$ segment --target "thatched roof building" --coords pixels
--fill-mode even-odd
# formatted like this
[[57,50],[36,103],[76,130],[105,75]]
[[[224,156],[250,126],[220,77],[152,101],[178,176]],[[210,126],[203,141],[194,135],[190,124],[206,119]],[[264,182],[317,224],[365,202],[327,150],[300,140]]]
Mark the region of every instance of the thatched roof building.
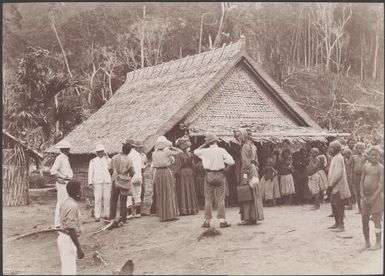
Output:
[[[321,139],[335,134],[329,133],[319,127],[272,78],[268,76],[246,52],[244,37],[240,41],[211,51],[160,64],[128,73],[126,81],[110,100],[87,120],[81,124],[65,138],[72,144],[71,154],[85,154],[92,153],[96,143],[103,143],[111,154],[120,151],[122,142],[129,138],[143,140],[146,153],[152,149],[158,136],[166,134],[174,127],[182,123],[188,126],[190,136],[202,136],[208,131],[214,132],[226,142],[233,138],[233,130],[241,126],[251,128],[255,142],[268,141]],[[57,152],[54,146],[46,151]]]

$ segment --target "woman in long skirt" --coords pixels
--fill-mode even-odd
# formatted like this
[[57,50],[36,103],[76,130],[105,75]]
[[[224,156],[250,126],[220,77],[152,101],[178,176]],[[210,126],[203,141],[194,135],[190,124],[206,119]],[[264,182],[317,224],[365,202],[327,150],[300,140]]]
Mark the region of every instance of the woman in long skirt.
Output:
[[195,187],[195,177],[194,168],[193,155],[190,151],[191,142],[188,137],[182,137],[176,141],[176,146],[183,151],[179,153],[176,157],[178,161],[179,166],[177,167],[176,176],[177,180],[176,185],[178,205],[180,215],[192,215],[198,213],[198,207],[196,194]]
[[248,225],[257,224],[258,220],[264,220],[263,209],[262,196],[260,182],[253,187],[252,188],[249,182],[256,178],[259,180],[258,171],[257,167],[258,165],[257,149],[251,140],[249,134],[246,129],[241,128],[234,133],[236,139],[240,142],[241,146],[241,167],[240,165],[241,174],[240,172],[241,179],[239,179],[239,185],[249,185],[251,189],[253,197],[253,200],[240,203],[241,219],[241,223],[238,225]]
[[292,174],[292,159],[291,155],[290,150],[286,149],[282,151],[282,159],[280,163],[279,170],[279,180],[281,197],[285,200],[287,204],[292,204],[292,195],[295,194],[295,189],[294,182]]
[[178,215],[176,194],[175,193],[175,182],[173,174],[169,167],[174,161],[174,156],[181,152],[179,149],[172,147],[172,143],[165,138],[164,136],[160,136],[157,140],[155,146],[155,150],[152,155],[153,165],[155,169],[154,178],[154,194],[155,198],[154,202],[156,205],[156,213],[160,218],[161,221],[167,221],[176,220]]

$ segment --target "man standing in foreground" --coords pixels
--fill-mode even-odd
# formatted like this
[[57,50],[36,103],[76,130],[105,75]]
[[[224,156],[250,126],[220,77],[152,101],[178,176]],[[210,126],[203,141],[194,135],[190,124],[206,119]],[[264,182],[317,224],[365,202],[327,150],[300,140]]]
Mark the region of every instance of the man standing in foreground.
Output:
[[[369,149],[369,163],[365,163],[363,169],[361,183],[360,183],[362,199],[361,209],[363,230],[365,240],[365,244],[363,250],[370,248],[369,250],[377,250],[381,249],[381,245],[382,227],[381,222],[383,214],[383,208],[384,200],[383,202],[384,168],[379,162],[381,151],[376,145]],[[371,215],[375,226],[376,244],[372,247],[370,247],[369,230],[369,223],[370,217]]]
[[63,140],[58,143],[57,147],[61,152],[56,158],[50,172],[52,176],[53,174],[56,178],[57,202],[55,212],[54,225],[55,229],[60,227],[60,214],[59,209],[61,204],[65,201],[68,196],[66,188],[66,183],[73,178],[73,172],[70,165],[68,156],[70,151],[71,146],[69,142]]
[[85,255],[81,248],[78,238],[81,231],[81,217],[77,202],[81,196],[81,191],[80,182],[74,181],[70,181],[66,186],[66,190],[69,195],[60,206],[60,226],[59,235],[57,241],[60,255],[61,265],[61,275],[76,275],[76,257],[81,260]]
[[330,165],[328,177],[329,186],[328,189],[331,193],[331,201],[332,209],[335,220],[335,224],[328,229],[335,229],[336,232],[344,232],[344,212],[345,200],[351,197],[347,180],[346,170],[345,168],[344,159],[341,153],[341,144],[337,141],[332,141],[329,146],[329,151],[332,158]]
[[[205,201],[205,220],[202,227],[206,228],[210,228],[210,220],[212,217],[212,205],[214,198],[214,193],[216,190],[218,203],[218,211],[217,216],[220,221],[220,228],[230,227],[231,225],[225,221],[225,187],[226,175],[225,170],[226,170],[235,163],[232,157],[225,149],[218,147],[217,143],[218,139],[215,134],[208,134],[205,139],[205,143],[195,150],[194,154],[202,160],[202,164],[206,172],[204,187]],[[208,146],[208,149],[203,147]]]
[[[129,156],[132,162],[134,169],[135,173],[132,179],[132,196],[127,196],[127,203],[128,215],[129,217],[133,216],[137,218],[141,217],[141,204],[142,200],[141,199],[143,179],[142,175],[143,159],[142,155],[137,149],[139,145],[138,141],[131,140],[127,140],[126,143],[131,144],[132,148],[128,156]],[[135,211],[132,207],[132,205],[135,206]]]
[[111,159],[105,155],[105,149],[103,145],[99,144],[94,148],[97,156],[91,160],[89,164],[88,179],[88,185],[93,188],[94,192],[95,202],[95,207],[94,212],[96,221],[99,223],[103,207],[103,217],[107,220],[109,215],[110,209],[111,185],[111,176],[109,170],[111,167]]
[[131,179],[135,173],[132,162],[130,157],[128,156],[131,150],[131,144],[125,143],[122,147],[122,152],[112,157],[111,165],[113,172],[112,178],[113,182],[111,191],[110,212],[109,220],[115,220],[116,216],[117,202],[120,196],[120,218],[119,222],[115,221],[114,226],[115,228],[120,221],[126,224],[127,216],[127,196],[132,192],[132,188]]

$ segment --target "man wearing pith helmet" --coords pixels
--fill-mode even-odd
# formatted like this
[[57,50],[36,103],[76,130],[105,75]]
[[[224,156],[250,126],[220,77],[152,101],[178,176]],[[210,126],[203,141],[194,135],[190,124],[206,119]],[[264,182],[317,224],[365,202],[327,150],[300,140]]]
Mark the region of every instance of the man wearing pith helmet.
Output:
[[68,156],[70,151],[71,146],[68,141],[62,140],[57,144],[56,148],[60,150],[60,154],[56,158],[52,167],[50,171],[51,175],[55,176],[56,180],[57,198],[57,202],[55,211],[54,226],[59,229],[60,226],[60,214],[59,209],[61,204],[66,200],[68,196],[66,188],[66,183],[73,178],[73,172],[69,160]]
[[88,186],[94,190],[95,203],[94,206],[94,213],[96,221],[100,221],[102,214],[103,209],[103,218],[108,219],[109,214],[110,210],[111,186],[112,181],[109,171],[111,168],[111,160],[105,153],[105,149],[102,144],[98,144],[95,148],[95,152],[97,156],[91,160],[89,164],[88,179]]

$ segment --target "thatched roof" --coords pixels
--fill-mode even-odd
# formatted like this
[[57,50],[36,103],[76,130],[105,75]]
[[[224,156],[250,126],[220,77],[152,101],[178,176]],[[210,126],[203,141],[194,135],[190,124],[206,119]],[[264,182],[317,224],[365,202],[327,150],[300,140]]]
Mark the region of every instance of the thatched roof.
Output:
[[[183,122],[190,125],[191,135],[202,135],[208,130],[218,133],[225,133],[223,137],[232,135],[232,129],[245,124],[255,125],[259,128],[259,132],[273,129],[281,131],[286,129],[295,130],[299,128],[306,128],[315,133],[321,133],[321,128],[246,54],[244,38],[237,42],[211,51],[160,64],[156,66],[133,71],[128,74],[126,81],[110,100],[87,120],[80,125],[65,138],[73,145],[71,152],[77,154],[91,153],[96,143],[103,143],[109,153],[120,151],[122,142],[129,138],[143,141],[146,153],[153,147],[158,136],[163,135],[178,123]],[[54,145],[46,152],[56,152]]]
[[[32,157],[38,160],[42,160],[43,158],[43,154],[35,150],[26,144],[26,142],[24,142],[12,135],[7,131],[4,128],[2,131],[3,136],[4,136],[8,139],[9,139],[14,143],[20,145],[25,151],[28,154]],[[4,140],[4,137],[3,138]]]

